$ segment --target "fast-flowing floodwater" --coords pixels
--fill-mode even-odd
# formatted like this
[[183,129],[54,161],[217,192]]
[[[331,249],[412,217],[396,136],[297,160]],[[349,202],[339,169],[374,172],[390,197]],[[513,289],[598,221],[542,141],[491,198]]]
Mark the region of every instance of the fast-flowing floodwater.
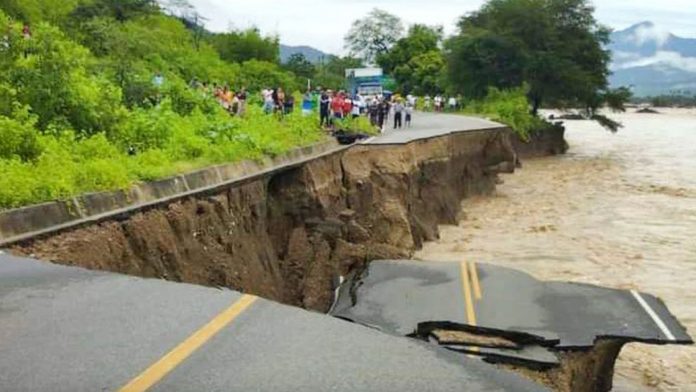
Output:
[[[571,149],[566,156],[528,160],[516,174],[503,176],[504,182],[494,196],[465,200],[460,225],[443,227],[440,241],[426,244],[416,257],[425,260],[474,260],[518,268],[542,279],[581,282],[620,288],[635,288],[660,296],[692,334],[696,336],[696,110],[671,110],[662,114],[625,114],[613,116],[624,123],[625,128],[613,136],[594,123],[585,121],[567,121],[567,136]],[[696,391],[696,347],[660,347],[632,344],[624,349],[617,364],[616,391]]]

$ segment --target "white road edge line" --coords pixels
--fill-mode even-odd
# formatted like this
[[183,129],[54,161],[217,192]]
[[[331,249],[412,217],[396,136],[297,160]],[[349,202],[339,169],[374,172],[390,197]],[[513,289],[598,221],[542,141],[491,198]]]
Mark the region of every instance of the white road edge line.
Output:
[[676,339],[665,324],[648,304],[636,290],[631,290],[631,293],[646,312],[653,320],[667,338],[667,339],[672,341],[676,341]]
[[342,286],[345,281],[344,275],[340,275],[339,278],[339,283],[335,290],[334,291],[334,298],[333,303],[329,310],[326,314],[331,314],[337,304],[338,299],[339,297],[339,293]]

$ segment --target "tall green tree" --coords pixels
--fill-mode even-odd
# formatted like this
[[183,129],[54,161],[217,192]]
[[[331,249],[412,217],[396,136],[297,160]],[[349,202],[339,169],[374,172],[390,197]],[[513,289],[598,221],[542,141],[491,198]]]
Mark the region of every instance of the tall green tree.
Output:
[[43,21],[58,24],[62,22],[66,16],[70,14],[76,7],[80,0],[0,0],[0,7],[6,14],[19,21],[30,23],[37,23]]
[[263,36],[257,28],[251,28],[244,30],[237,30],[224,33],[211,35],[209,39],[211,43],[219,52],[222,59],[229,62],[240,63],[251,60],[265,61],[275,63],[279,63],[279,38],[276,36]]
[[346,80],[345,79],[345,73],[346,69],[356,68],[360,68],[364,66],[362,59],[348,56],[344,57],[340,57],[331,55],[326,58],[322,58],[316,66],[316,73],[313,82],[314,86],[320,86],[325,88],[338,89],[344,88]]
[[73,17],[85,19],[95,17],[112,17],[121,23],[139,16],[156,14],[160,9],[157,0],[91,0],[87,1],[83,0],[73,13]]
[[377,62],[383,69],[386,73],[391,74],[395,68],[406,63],[414,57],[429,52],[439,50],[439,46],[443,38],[443,30],[442,26],[436,26],[432,27],[420,24],[415,24],[410,27],[406,36],[396,41],[392,48],[386,52],[378,56]]
[[598,22],[594,16],[594,8],[588,0],[489,0],[480,10],[461,18],[458,24],[458,33],[447,42],[450,83],[460,92],[475,97],[484,96],[489,87],[510,88],[526,83],[529,87],[528,94],[534,114],[544,104],[560,107],[579,106],[586,108],[592,116],[600,104],[607,103],[610,52],[604,48],[609,42],[610,30]]
[[310,79],[314,77],[316,70],[314,65],[301,53],[294,53],[290,57],[284,65],[284,68],[289,71],[294,73],[298,77],[306,79]]
[[386,54],[399,39],[402,36],[404,29],[402,21],[396,16],[385,11],[375,8],[366,17],[354,21],[349,31],[344,38],[345,46],[353,57],[358,57],[368,64],[374,64],[380,56]]
[[404,93],[429,94],[434,94],[442,90],[442,84],[445,67],[445,61],[440,47],[443,37],[443,28],[439,26],[432,27],[420,24],[416,24],[410,27],[407,35],[397,41],[389,51],[379,56],[377,61],[386,73],[393,76],[397,84],[397,89]]

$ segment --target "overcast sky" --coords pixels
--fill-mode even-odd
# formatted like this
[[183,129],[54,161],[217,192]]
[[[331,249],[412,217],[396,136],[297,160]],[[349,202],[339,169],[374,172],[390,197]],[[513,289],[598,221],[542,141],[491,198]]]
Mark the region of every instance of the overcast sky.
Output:
[[[353,21],[363,16],[373,8],[378,7],[401,17],[407,24],[418,23],[444,25],[447,33],[451,33],[459,16],[478,8],[485,1],[479,0],[207,0],[189,0],[205,18],[209,18],[206,25],[212,31],[227,31],[230,27],[241,28],[257,26],[265,33],[279,35],[282,43],[290,45],[309,45],[330,53],[343,54],[343,37]],[[621,29],[636,23],[648,20],[678,35],[696,38],[696,0],[596,0],[597,16],[601,22],[614,28]]]

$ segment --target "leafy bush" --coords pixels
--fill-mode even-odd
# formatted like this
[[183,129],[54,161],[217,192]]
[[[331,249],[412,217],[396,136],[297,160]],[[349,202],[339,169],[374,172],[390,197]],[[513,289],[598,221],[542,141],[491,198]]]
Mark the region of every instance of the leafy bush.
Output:
[[377,135],[379,132],[377,127],[373,126],[368,118],[363,116],[355,118],[349,116],[343,119],[338,121],[337,128],[341,130],[362,133],[372,135]]
[[0,116],[0,159],[8,159],[17,158],[24,161],[34,159],[40,155],[41,150],[38,144],[37,133],[31,124],[25,124],[13,119],[8,118],[4,116]]
[[526,87],[521,88],[506,90],[499,90],[495,88],[490,88],[488,94],[484,99],[471,101],[461,110],[465,113],[476,115],[484,115],[488,117],[492,120],[501,122],[511,127],[521,138],[526,139],[529,137],[529,133],[545,126],[544,120],[530,113],[530,106],[526,94]]

